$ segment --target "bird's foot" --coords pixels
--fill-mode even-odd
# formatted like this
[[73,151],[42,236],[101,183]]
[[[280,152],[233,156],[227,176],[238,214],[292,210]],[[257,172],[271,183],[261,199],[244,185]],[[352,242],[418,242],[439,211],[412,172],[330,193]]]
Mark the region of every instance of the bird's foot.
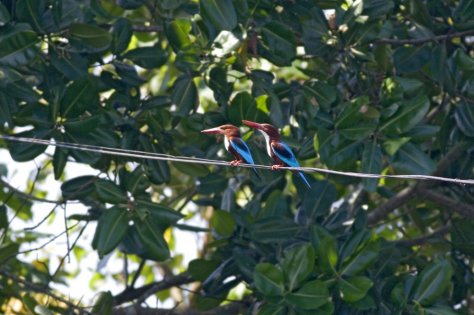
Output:
[[237,166],[241,164],[241,161],[237,160],[233,160],[235,161],[231,161],[230,164],[230,165],[235,166]]
[[272,165],[271,169],[273,170],[277,170],[281,168],[283,165],[277,164],[276,165]]

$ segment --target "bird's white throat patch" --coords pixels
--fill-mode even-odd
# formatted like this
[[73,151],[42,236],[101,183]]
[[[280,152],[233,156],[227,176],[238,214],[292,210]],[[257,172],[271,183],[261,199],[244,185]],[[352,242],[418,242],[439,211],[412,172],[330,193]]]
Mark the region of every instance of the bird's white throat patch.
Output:
[[263,135],[265,139],[266,145],[267,153],[271,158],[272,156],[272,152],[270,142],[270,136],[268,134],[261,130],[257,130]]
[[230,143],[229,138],[228,140],[227,136],[224,136],[224,144],[227,151],[229,151]]

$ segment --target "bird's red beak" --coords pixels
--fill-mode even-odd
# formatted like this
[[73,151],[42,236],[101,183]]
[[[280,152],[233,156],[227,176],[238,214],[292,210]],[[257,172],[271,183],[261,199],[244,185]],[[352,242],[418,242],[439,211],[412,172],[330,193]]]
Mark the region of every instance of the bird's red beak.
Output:
[[243,123],[248,126],[252,128],[259,129],[257,130],[262,130],[262,125],[258,123],[246,120],[242,120]]
[[223,133],[221,129],[218,127],[214,127],[216,128],[205,129],[207,130],[202,130],[201,133],[210,134],[221,134]]

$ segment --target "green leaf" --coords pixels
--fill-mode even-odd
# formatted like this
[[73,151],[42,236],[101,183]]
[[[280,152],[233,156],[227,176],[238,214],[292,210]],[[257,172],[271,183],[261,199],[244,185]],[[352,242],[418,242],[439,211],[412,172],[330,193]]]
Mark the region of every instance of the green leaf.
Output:
[[311,227],[310,238],[313,245],[316,250],[317,265],[323,272],[330,273],[335,272],[335,268],[337,264],[338,260],[337,243],[333,236],[321,227],[317,225],[314,225]]
[[454,117],[455,117],[457,125],[464,134],[469,137],[474,137],[474,106],[473,106],[466,102],[461,100],[460,103],[456,109]]
[[172,21],[165,24],[165,32],[173,50],[177,53],[190,47],[192,43],[189,37],[192,27],[191,23],[189,19],[176,19]]
[[189,273],[193,278],[194,279],[198,281],[202,281],[206,280],[219,265],[220,262],[216,260],[197,259],[193,259],[195,260],[190,261],[188,266],[188,270],[187,270]]
[[430,68],[431,75],[434,80],[441,84],[444,82],[447,76],[447,67],[446,63],[447,53],[446,45],[442,44],[443,45],[438,45],[433,49],[431,57]]
[[410,142],[408,142],[399,149],[396,154],[392,160],[391,165],[399,172],[409,174],[415,174],[428,175],[433,173],[436,167],[436,165],[434,161],[416,145]]
[[259,220],[254,223],[250,228],[251,238],[256,241],[264,243],[280,242],[284,242],[301,232],[302,227],[297,225],[291,219],[284,217],[270,217]]
[[131,50],[126,53],[124,57],[134,62],[135,64],[148,69],[158,68],[165,64],[168,58],[168,54],[162,49],[157,45],[150,47],[142,47]]
[[142,242],[147,255],[151,259],[157,261],[164,261],[170,257],[170,252],[167,243],[162,235],[163,233],[160,228],[156,223],[148,219],[142,220],[135,220],[139,237]]
[[229,212],[221,210],[214,210],[210,221],[211,225],[215,230],[216,232],[222,236],[226,237],[230,237],[233,233],[236,227],[236,223],[234,218],[233,217]]
[[94,183],[97,194],[98,199],[103,202],[113,204],[125,203],[127,201],[126,192],[124,191],[118,186],[114,183],[108,180],[104,179],[100,179],[94,182]]
[[282,296],[284,289],[284,283],[283,274],[281,270],[269,263],[260,263],[255,267],[254,276],[254,284],[257,289],[263,294],[269,296]]
[[311,81],[304,84],[303,88],[309,99],[314,98],[321,107],[325,109],[329,109],[334,102],[336,101],[337,97],[337,90],[335,86],[323,82],[317,81]]
[[202,15],[207,19],[219,30],[226,30],[230,31],[237,26],[237,16],[232,0],[200,0],[200,6]]
[[68,151],[69,150],[58,147],[56,147],[55,150],[53,157],[53,161],[54,175],[55,180],[59,180],[61,176],[62,175],[67,162],[68,152]]
[[145,0],[117,0],[117,4],[123,8],[126,9],[130,9],[130,10],[139,8],[141,6],[147,1]]
[[67,78],[73,80],[77,80],[87,75],[88,65],[87,60],[79,54],[75,53],[70,53],[62,55],[59,55],[55,49],[51,48],[49,51],[50,60],[52,65],[59,71],[64,74]]
[[231,123],[237,126],[241,125],[243,120],[257,121],[261,121],[265,119],[264,113],[257,108],[257,104],[253,97],[247,92],[239,92],[232,100],[230,106],[227,107],[226,114],[227,117]]
[[26,22],[33,26],[34,30],[40,31],[42,30],[40,17],[43,13],[45,9],[45,0],[18,0],[16,4],[16,14],[19,20]]
[[[41,154],[46,150],[47,146],[34,143],[24,142],[20,142],[8,141],[7,144],[12,159],[18,162],[23,162],[32,160]],[[17,137],[34,138],[38,139],[49,140],[50,134],[50,130],[39,130],[33,129],[33,130],[22,132],[14,135]]]
[[74,117],[81,114],[86,110],[97,105],[99,102],[99,97],[97,93],[97,87],[95,81],[90,77],[85,77],[81,79],[76,81],[67,87],[63,97],[61,101],[60,110],[62,117]]
[[144,200],[138,199],[136,202],[136,211],[142,213],[145,220],[149,214],[149,219],[153,221],[156,224],[163,230],[170,226],[175,224],[176,222],[184,217],[182,214],[177,211],[162,204],[156,203],[148,200]]
[[6,28],[0,35],[1,48],[0,49],[0,64],[16,67],[28,64],[37,56],[38,52],[36,45],[38,42],[38,35],[32,30],[28,24],[20,23],[13,26],[6,26]]
[[328,181],[318,181],[313,183],[311,189],[306,193],[304,197],[302,206],[308,218],[308,224],[313,224],[315,219],[320,216],[326,215],[329,211],[332,203],[336,201],[336,190],[334,185]]
[[[19,250],[19,244],[17,243],[9,243],[7,244],[2,244],[0,247],[0,262],[2,265],[8,261],[10,259],[16,256]],[[3,234],[4,230],[2,230]]]
[[425,94],[421,94],[416,97],[404,102],[396,114],[387,121],[379,128],[380,131],[384,130],[386,132],[390,134],[398,135],[411,129],[422,120],[425,116],[429,109],[429,101]]
[[72,38],[77,39],[85,45],[99,51],[107,49],[110,45],[112,41],[112,37],[109,32],[102,28],[89,24],[76,23],[72,23],[69,27],[69,31]]
[[[379,174],[382,170],[382,157],[383,159],[382,151],[379,145],[374,141],[368,143],[366,142],[362,156],[362,163],[361,167],[363,173],[375,174]],[[364,178],[362,181],[364,185],[366,190],[373,193],[376,189],[378,184],[379,179],[368,179]]]
[[427,62],[431,56],[431,50],[427,46],[422,45],[418,46],[403,46],[395,50],[394,55],[393,53],[394,64],[396,68],[399,73],[411,73],[419,71]]
[[233,84],[228,82],[227,81],[227,72],[221,67],[213,67],[210,73],[209,87],[213,90],[214,94],[214,98],[221,106],[226,105],[233,90]]
[[413,300],[424,306],[429,306],[435,303],[443,294],[450,285],[451,283],[451,278],[453,274],[453,268],[447,259],[444,259],[434,262],[425,267],[421,273],[417,277],[417,279],[413,294]]
[[323,281],[318,280],[314,280],[304,284],[300,289],[293,293],[288,294],[286,297],[288,303],[303,309],[308,310],[312,310],[316,309],[325,304],[329,302],[330,295],[328,289],[326,285]]
[[175,162],[174,167],[184,174],[188,175],[192,177],[203,177],[208,175],[210,171],[208,167],[204,165],[200,164],[182,163],[176,163]]
[[369,289],[373,286],[373,282],[369,278],[361,276],[355,276],[357,277],[352,277],[348,279],[340,278],[338,283],[341,294],[343,300],[349,303],[353,303],[360,300],[365,297]]
[[0,27],[4,26],[6,24],[10,21],[11,18],[9,13],[8,10],[3,3],[0,3]]
[[100,292],[96,301],[92,309],[92,313],[94,314],[98,314],[111,315],[112,313],[112,309],[114,304],[113,297],[110,291],[105,291],[107,292]]
[[257,315],[287,315],[288,313],[287,307],[284,305],[267,304],[263,304],[259,307]]
[[434,306],[428,307],[423,309],[426,315],[459,315],[459,312],[457,312],[452,308],[448,306],[444,306],[438,305],[440,306]]
[[71,200],[80,199],[86,197],[95,191],[95,187],[93,184],[97,178],[94,176],[87,175],[83,176],[76,177],[65,182],[61,186],[62,195],[65,200]]
[[94,232],[98,235],[93,238],[97,238],[97,250],[100,257],[102,257],[107,254],[114,250],[122,240],[127,232],[129,226],[129,222],[128,213],[126,209],[117,207],[112,207],[112,208],[105,210],[100,217],[97,225],[96,232]]
[[[361,97],[351,103],[346,105],[338,117],[335,123],[335,126],[340,133],[346,138],[352,140],[362,140],[368,137],[374,131],[378,124],[377,120],[378,114],[374,108],[369,107],[369,100],[365,97]],[[370,111],[376,112],[375,118],[370,116]]]
[[300,286],[302,282],[306,279],[313,269],[315,262],[315,253],[314,249],[311,244],[306,243],[304,244],[298,244],[289,248],[285,250],[284,254],[284,258],[281,262],[281,267],[284,273],[286,285],[290,291],[292,291]]
[[451,233],[451,241],[453,246],[457,249],[469,255],[474,256],[474,222],[471,220],[458,219],[453,221],[450,229]]
[[187,115],[194,110],[197,105],[198,101],[198,94],[196,86],[192,78],[186,75],[183,75],[178,78],[173,85],[173,89],[171,97],[172,103],[177,107],[176,112],[178,116],[183,117]]
[[111,40],[111,50],[114,54],[118,54],[126,50],[129,44],[133,34],[132,27],[130,20],[122,17],[119,17],[113,25],[111,32],[112,39]]
[[393,139],[389,139],[385,141],[384,140],[383,146],[384,150],[391,156],[395,155],[398,150],[405,144],[411,140],[411,138],[407,137],[398,137],[400,138]]
[[263,45],[261,55],[277,66],[289,66],[296,56],[296,40],[294,34],[288,26],[280,22],[273,21],[264,25],[261,29],[261,33]]

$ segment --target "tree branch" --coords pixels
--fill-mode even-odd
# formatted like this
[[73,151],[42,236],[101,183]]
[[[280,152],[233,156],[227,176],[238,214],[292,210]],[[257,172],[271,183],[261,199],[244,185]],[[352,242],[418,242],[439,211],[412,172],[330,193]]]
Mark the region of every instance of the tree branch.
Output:
[[432,190],[423,188],[416,189],[416,195],[420,197],[436,203],[450,211],[454,211],[457,212],[464,217],[470,219],[474,219],[474,207],[470,205],[457,200],[452,199],[443,195]]
[[396,46],[409,45],[416,45],[423,44],[429,42],[439,41],[446,40],[456,37],[464,37],[474,35],[474,30],[469,30],[467,31],[459,32],[455,32],[447,34],[424,38],[416,39],[381,39],[374,42],[374,44],[379,45],[384,44],[388,44]]
[[25,200],[31,200],[40,202],[56,204],[61,204],[65,202],[63,201],[59,201],[46,199],[40,198],[24,192],[18,189],[17,189],[2,179],[0,177],[0,184],[2,185],[18,196]]
[[427,235],[426,235],[413,239],[404,240],[404,239],[393,242],[399,245],[400,245],[409,247],[419,245],[421,245],[425,243],[431,239],[443,236],[449,232],[450,228],[450,226],[444,226]]
[[184,272],[184,273],[171,277],[166,278],[161,281],[148,284],[139,288],[135,288],[129,287],[119,294],[114,297],[114,304],[118,305],[138,299],[143,300],[155,293],[161,291],[174,287],[193,282],[195,281],[188,273]]
[[[388,216],[388,214],[410,200],[415,197],[418,189],[424,189],[433,186],[432,182],[424,181],[426,182],[419,182],[414,186],[405,188],[399,192],[394,196],[368,214],[367,224],[371,226],[384,219]],[[459,158],[464,151],[465,145],[463,144],[457,144],[449,150],[443,158],[439,162],[437,168],[433,174],[433,175],[438,176],[442,174],[446,169],[451,164],[457,159]]]
[[133,305],[122,308],[117,308],[113,310],[113,315],[127,315],[131,314],[136,315],[224,315],[222,314],[229,315],[246,314],[248,310],[249,306],[248,302],[243,301],[241,302],[234,302],[221,306],[212,309],[207,311],[200,311],[192,309],[166,309],[143,307],[137,305]]
[[51,297],[56,300],[79,312],[79,314],[83,314],[92,315],[91,313],[87,311],[82,307],[75,304],[70,301],[55,294],[51,292],[49,288],[32,283],[20,277],[15,275],[4,269],[0,268],[0,275],[10,279],[19,284],[23,285],[25,291],[31,291],[44,294]]

